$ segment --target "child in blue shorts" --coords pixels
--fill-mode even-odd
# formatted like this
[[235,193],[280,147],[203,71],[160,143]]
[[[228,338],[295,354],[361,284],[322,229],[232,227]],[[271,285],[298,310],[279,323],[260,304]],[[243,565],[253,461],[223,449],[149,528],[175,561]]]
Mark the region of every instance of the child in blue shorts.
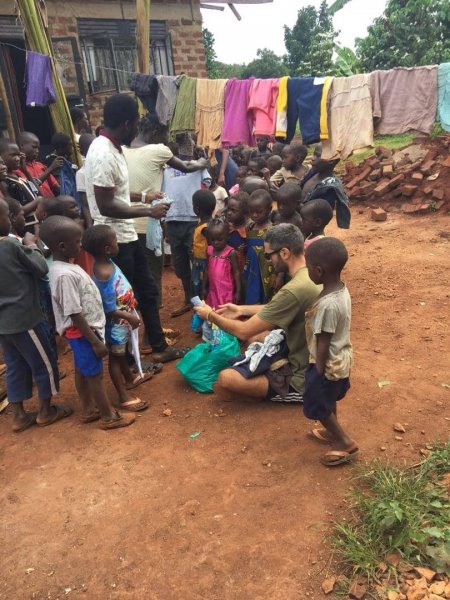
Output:
[[92,280],[82,268],[70,262],[70,259],[76,258],[81,248],[82,229],[77,223],[65,216],[51,216],[41,225],[40,234],[42,239],[52,252],[53,262],[50,268],[50,284],[57,331],[61,336],[65,336],[73,351],[75,367],[75,384],[82,406],[81,423],[87,423],[100,419],[100,427],[106,430],[127,426],[133,423],[136,418],[131,414],[121,414],[112,406],[105,393],[103,381],[103,357],[107,355],[108,351],[103,341],[104,337],[105,318],[101,298],[97,288]]
[[106,342],[109,352],[109,372],[118,395],[119,407],[125,410],[136,412],[148,409],[148,402],[131,396],[127,390],[133,389],[153,376],[153,372],[148,372],[143,375],[134,375],[131,370],[126,355],[128,345],[131,341],[132,331],[139,327],[140,320],[136,310],[136,301],[132,287],[118,266],[111,259],[118,254],[119,250],[116,233],[112,228],[106,225],[97,225],[84,231],[82,244],[84,249],[94,257],[94,268],[93,279],[100,292],[106,317]]
[[[36,423],[41,426],[49,425],[71,414],[73,410],[69,406],[51,405],[52,398],[57,392],[59,388],[57,357],[51,342],[51,333],[49,325],[45,319],[39,303],[39,279],[46,275],[48,268],[44,257],[36,244],[37,240],[33,234],[27,232],[21,240],[9,237],[11,227],[10,214],[11,210],[6,201],[0,198],[0,280],[2,284],[0,290],[0,342],[7,367],[6,382],[8,398],[13,414],[13,432],[22,432]],[[39,403],[38,412],[28,412],[24,410],[24,402],[33,396],[33,380],[37,388]]]
[[307,248],[305,256],[310,279],[317,285],[323,284],[323,290],[311,308],[305,312],[305,324],[307,341],[310,355],[310,362],[305,375],[305,391],[303,397],[303,409],[306,417],[321,422],[325,429],[313,429],[310,434],[314,439],[332,445],[332,450],[326,453],[321,462],[327,466],[334,466],[348,462],[356,456],[359,451],[356,443],[345,431],[337,418],[337,401],[343,399],[350,387],[349,379],[352,360],[352,346],[350,341],[351,299],[347,288],[340,278],[341,272],[348,260],[348,253],[344,245],[340,240],[328,236],[315,241]]

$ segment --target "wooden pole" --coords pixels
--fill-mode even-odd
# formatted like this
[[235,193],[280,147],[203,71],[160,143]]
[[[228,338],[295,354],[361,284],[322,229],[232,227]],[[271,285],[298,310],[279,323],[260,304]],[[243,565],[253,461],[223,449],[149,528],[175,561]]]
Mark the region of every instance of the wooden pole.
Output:
[[[150,0],[136,0],[136,31],[137,45],[138,71],[142,74],[150,74]],[[138,102],[140,115],[144,116],[147,111],[141,102]]]
[[15,132],[11,112],[2,74],[0,73],[0,99],[2,103],[5,116],[8,133],[8,136],[11,141],[15,141]]

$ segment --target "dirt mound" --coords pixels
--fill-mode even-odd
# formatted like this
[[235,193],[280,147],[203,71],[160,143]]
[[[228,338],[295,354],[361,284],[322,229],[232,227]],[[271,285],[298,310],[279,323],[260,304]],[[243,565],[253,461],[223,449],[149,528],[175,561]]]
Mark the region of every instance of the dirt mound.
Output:
[[416,138],[416,143],[400,151],[395,152],[385,147],[376,147],[375,154],[356,166],[350,160],[345,163],[346,172],[343,178],[349,198],[353,202],[363,202],[372,207],[380,207],[388,211],[400,210],[408,214],[421,214],[441,209],[450,206],[450,133],[433,138]]

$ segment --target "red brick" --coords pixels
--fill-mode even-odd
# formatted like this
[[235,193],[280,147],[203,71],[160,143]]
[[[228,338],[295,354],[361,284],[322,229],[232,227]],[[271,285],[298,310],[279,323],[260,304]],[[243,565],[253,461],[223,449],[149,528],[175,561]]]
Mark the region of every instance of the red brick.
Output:
[[414,185],[406,184],[401,187],[402,195],[408,197],[412,197],[418,188]]
[[388,220],[387,219],[387,215],[386,211],[381,208],[376,208],[371,210],[371,220],[380,222]]
[[430,175],[432,171],[436,164],[433,160],[429,160],[422,163],[420,170],[424,175]]
[[390,183],[391,185],[391,180],[382,180],[377,186],[374,190],[375,196],[381,196],[389,191]]
[[429,212],[432,207],[433,207],[432,203],[428,202],[424,203],[419,206],[419,212],[422,214]]
[[391,164],[387,165],[384,165],[382,170],[383,176],[393,177],[393,165]]
[[363,180],[370,175],[371,170],[368,166],[368,168],[364,169],[359,175],[352,179],[352,180],[347,186],[348,189],[352,189],[354,187]]
[[430,148],[424,158],[424,161],[432,161],[439,155],[440,151],[439,147],[434,147],[436,148]]
[[425,195],[429,195],[432,194],[433,190],[433,187],[430,185],[429,185],[424,188],[423,187],[423,191]]
[[402,192],[400,187],[396,187],[398,188],[394,189],[392,193],[394,197],[398,197],[402,195]]
[[444,190],[441,188],[437,188],[432,191],[432,197],[436,199],[437,200],[443,200],[444,198]]
[[375,181],[379,180],[382,176],[382,170],[380,169],[376,169],[372,171],[373,172],[369,175],[369,179],[373,181]]
[[380,164],[380,162],[376,155],[366,160],[366,165],[372,168],[379,168]]
[[434,208],[436,211],[440,209],[445,203],[445,201],[443,200],[441,200],[434,203]]
[[393,189],[398,186],[401,182],[403,182],[405,178],[404,174],[399,174],[394,177],[394,178],[390,180],[390,184],[389,189]]
[[450,156],[447,156],[442,162],[442,166],[448,168],[450,168]]
[[420,211],[420,205],[418,205],[404,204],[402,207],[402,211],[407,214],[412,214],[419,213]]
[[420,172],[413,172],[411,176],[412,179],[416,181],[422,181],[423,179],[423,174]]

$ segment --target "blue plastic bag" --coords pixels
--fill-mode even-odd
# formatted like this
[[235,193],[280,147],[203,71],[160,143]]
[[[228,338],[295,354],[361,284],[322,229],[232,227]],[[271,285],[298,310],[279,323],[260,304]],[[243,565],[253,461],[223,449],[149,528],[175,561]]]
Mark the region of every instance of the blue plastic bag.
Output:
[[213,391],[213,386],[216,381],[221,370],[229,367],[228,360],[240,354],[240,347],[237,338],[217,328],[214,337],[214,344],[208,343],[200,343],[192,349],[177,363],[176,367],[189,384],[197,391],[203,393],[209,393]]

